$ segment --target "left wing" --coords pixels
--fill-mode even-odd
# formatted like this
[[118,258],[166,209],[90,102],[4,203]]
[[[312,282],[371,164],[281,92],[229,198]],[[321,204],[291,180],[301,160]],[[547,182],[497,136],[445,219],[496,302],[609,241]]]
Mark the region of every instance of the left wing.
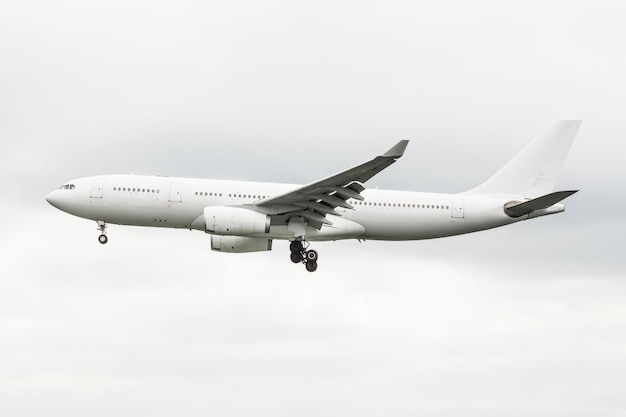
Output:
[[320,230],[323,224],[333,224],[326,218],[326,214],[340,215],[335,209],[339,207],[350,209],[354,208],[346,201],[350,199],[364,200],[360,194],[365,188],[362,184],[392,164],[402,156],[408,144],[408,140],[402,140],[382,155],[378,156],[371,160],[349,169],[277,196],[267,198],[255,203],[257,207],[273,215],[284,215],[286,222],[290,217],[297,216],[304,217],[309,225]]

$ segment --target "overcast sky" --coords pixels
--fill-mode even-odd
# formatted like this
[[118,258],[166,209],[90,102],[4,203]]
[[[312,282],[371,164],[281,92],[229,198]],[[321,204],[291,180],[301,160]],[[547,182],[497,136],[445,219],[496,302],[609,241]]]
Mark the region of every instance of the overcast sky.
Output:
[[[626,411],[626,269],[622,239],[626,233],[625,200],[626,7],[620,2],[591,2],[209,1],[122,1],[0,1],[0,167],[3,196],[0,241],[0,416],[209,416],[416,416],[623,416]],[[486,232],[438,240],[400,243],[344,241],[314,244],[321,257],[315,275],[289,261],[287,242],[275,242],[273,252],[235,255],[211,253],[207,234],[110,225],[108,245],[99,245],[95,223],[64,214],[46,203],[44,195],[70,179],[98,174],[131,173],[302,183],[330,175],[383,152],[402,138],[411,140],[404,158],[368,183],[371,187],[434,192],[461,192],[483,182],[555,119],[584,119],[557,188],[583,190],[566,201],[567,212]]]

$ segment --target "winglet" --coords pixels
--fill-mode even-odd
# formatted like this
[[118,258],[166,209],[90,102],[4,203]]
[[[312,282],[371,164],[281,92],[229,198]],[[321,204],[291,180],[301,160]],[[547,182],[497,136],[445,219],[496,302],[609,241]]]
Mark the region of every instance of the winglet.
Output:
[[385,157],[398,158],[402,156],[409,142],[408,140],[401,140],[394,146],[381,156]]

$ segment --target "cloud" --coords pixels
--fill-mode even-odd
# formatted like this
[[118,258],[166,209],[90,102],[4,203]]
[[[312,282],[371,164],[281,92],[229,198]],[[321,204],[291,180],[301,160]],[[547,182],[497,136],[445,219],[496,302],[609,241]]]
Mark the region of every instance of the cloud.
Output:
[[[348,408],[373,416],[379,408],[453,414],[462,409],[477,413],[517,411],[516,402],[525,401],[528,412],[546,414],[598,408],[608,399],[618,408],[623,321],[623,282],[613,273],[571,276],[558,268],[562,261],[547,258],[524,267],[487,263],[480,248],[465,247],[468,257],[449,256],[452,246],[426,243],[344,242],[316,244],[322,256],[320,270],[313,276],[287,260],[287,245],[276,245],[274,252],[237,256],[208,252],[208,238],[200,233],[111,226],[109,245],[103,247],[95,241],[96,231],[88,221],[52,222],[47,233],[33,241],[38,222],[21,229],[23,237],[3,242],[2,252],[9,256],[3,266],[2,333],[11,336],[2,346],[3,391],[14,400],[3,403],[7,411],[19,406],[35,413],[49,408],[77,413],[96,405],[102,414],[139,407],[157,415],[167,414],[173,405],[187,406],[191,414],[229,409],[234,414],[244,414],[256,408],[281,413],[307,406],[311,415],[328,410]],[[43,212],[14,213],[16,218],[40,218]],[[26,406],[27,391],[41,400]],[[66,408],[69,392],[81,394]],[[231,402],[238,397],[246,398],[245,403]],[[90,244],[76,245],[85,238]]]
[[[457,415],[613,415],[623,409],[624,261],[620,251],[624,225],[619,190],[624,188],[622,107],[624,56],[617,52],[625,32],[616,20],[621,6],[608,2],[591,6],[550,4],[513,9],[494,3],[431,5],[359,2],[255,2],[108,3],[102,7],[69,1],[17,3],[0,6],[0,49],[5,60],[0,70],[0,162],[4,194],[0,273],[0,413],[8,415],[262,414]],[[313,275],[288,260],[287,243],[276,241],[272,252],[237,256],[210,252],[208,236],[198,232],[111,226],[107,246],[98,245],[95,224],[56,211],[44,201],[45,194],[71,178],[108,173],[141,173],[300,183],[329,175],[384,151],[400,139],[412,139],[405,157],[367,185],[402,190],[460,192],[485,180],[552,121],[559,118],[585,119],[558,186],[582,190],[568,200],[566,213],[477,234],[421,242],[317,242],[321,268]]]

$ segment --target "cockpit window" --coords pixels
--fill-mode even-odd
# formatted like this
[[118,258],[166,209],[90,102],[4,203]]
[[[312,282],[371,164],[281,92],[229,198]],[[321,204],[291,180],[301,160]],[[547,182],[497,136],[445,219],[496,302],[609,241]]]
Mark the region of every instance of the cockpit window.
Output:
[[68,189],[72,190],[75,189],[75,185],[73,184],[66,184],[62,186],[61,185],[60,189]]

